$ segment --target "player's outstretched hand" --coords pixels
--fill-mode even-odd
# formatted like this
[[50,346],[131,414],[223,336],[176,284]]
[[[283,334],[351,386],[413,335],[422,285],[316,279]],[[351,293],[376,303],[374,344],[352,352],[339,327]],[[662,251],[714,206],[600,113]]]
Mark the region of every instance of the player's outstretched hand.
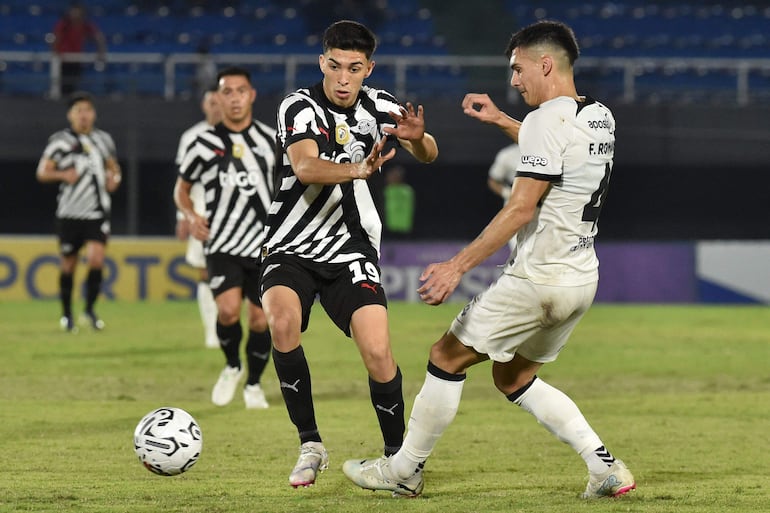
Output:
[[403,140],[416,141],[422,139],[425,133],[424,109],[422,105],[417,106],[416,111],[414,106],[411,102],[407,102],[405,108],[402,106],[399,113],[390,112],[389,115],[396,123],[396,127],[384,127],[383,131],[398,138]]
[[393,148],[386,154],[382,155],[387,139],[383,138],[375,143],[371,152],[365,159],[352,168],[350,176],[354,179],[367,179],[386,162],[394,157],[397,149]]
[[430,305],[438,305],[445,301],[453,292],[459,284],[463,274],[460,270],[457,265],[450,261],[430,264],[423,272],[419,279],[423,283],[417,290],[422,301]]
[[497,124],[500,118],[502,113],[496,105],[487,94],[475,93],[467,93],[462,102],[462,107],[465,114],[471,117],[479,120],[485,123],[493,124]]

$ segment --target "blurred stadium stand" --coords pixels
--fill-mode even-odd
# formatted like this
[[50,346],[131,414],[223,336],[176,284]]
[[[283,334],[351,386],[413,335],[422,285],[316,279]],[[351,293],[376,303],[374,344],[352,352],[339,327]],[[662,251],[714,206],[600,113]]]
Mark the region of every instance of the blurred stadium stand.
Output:
[[[608,101],[631,103],[675,102],[688,104],[733,102],[741,105],[770,102],[770,3],[766,1],[639,1],[495,0],[474,6],[486,16],[481,24],[454,7],[465,2],[429,0],[375,0],[370,2],[306,0],[159,0],[106,0],[84,4],[107,38],[110,52],[104,70],[88,66],[81,87],[103,95],[163,96],[167,99],[195,96],[202,86],[196,76],[199,62],[210,58],[215,64],[242,63],[260,77],[259,90],[269,94],[289,91],[311,74],[315,78],[321,31],[334,19],[351,18],[367,23],[380,37],[378,85],[396,90],[401,95],[455,96],[470,88],[506,91],[498,71],[490,78],[492,62],[466,54],[465,49],[492,48],[485,54],[499,57],[501,46],[499,27],[505,34],[538,19],[561,19],[574,26],[583,52],[577,71],[596,95]],[[57,97],[58,62],[48,52],[52,28],[67,4],[60,0],[0,0],[0,94]],[[94,53],[81,55],[83,62],[94,63]]]
[[[770,1],[743,0],[651,1],[483,0],[334,0],[95,0],[84,4],[109,41],[106,67],[96,70],[94,52],[80,56],[88,64],[81,87],[98,94],[99,125],[114,135],[127,180],[114,199],[114,234],[172,235],[175,212],[170,195],[175,178],[173,160],[180,133],[200,118],[197,99],[204,63],[244,65],[253,72],[259,95],[255,104],[255,117],[270,122],[283,92],[321,80],[317,62],[321,32],[332,21],[343,18],[363,20],[380,36],[376,70],[367,83],[395,91],[400,99],[423,103],[429,130],[437,137],[442,154],[429,171],[402,159],[418,198],[415,231],[416,238],[465,239],[474,237],[500,205],[485,185],[486,172],[496,152],[509,142],[503,134],[466,117],[458,105],[468,91],[488,92],[505,111],[520,119],[529,110],[509,86],[503,51],[510,32],[540,18],[562,19],[574,27],[583,51],[576,70],[579,90],[610,104],[618,122],[618,142],[612,191],[601,221],[604,240],[661,240],[738,238],[769,239],[767,221],[770,217],[770,124]],[[48,135],[65,124],[63,101],[57,103],[56,68],[49,51],[50,31],[68,2],[64,0],[0,0],[0,163],[8,180],[0,193],[0,233],[50,233],[56,187],[43,187],[34,180],[34,169]],[[464,208],[447,208],[447,202],[461,204]]]

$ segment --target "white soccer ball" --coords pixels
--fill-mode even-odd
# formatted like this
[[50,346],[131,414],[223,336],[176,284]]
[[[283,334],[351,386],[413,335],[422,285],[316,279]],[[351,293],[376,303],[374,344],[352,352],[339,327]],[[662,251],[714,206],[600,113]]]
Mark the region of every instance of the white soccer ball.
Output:
[[187,412],[179,408],[171,407],[163,407],[150,412],[141,419],[134,432],[134,448],[139,459],[146,468],[155,474],[167,476],[177,475],[187,471],[196,463],[200,455],[202,447],[202,434],[199,426],[195,419]]

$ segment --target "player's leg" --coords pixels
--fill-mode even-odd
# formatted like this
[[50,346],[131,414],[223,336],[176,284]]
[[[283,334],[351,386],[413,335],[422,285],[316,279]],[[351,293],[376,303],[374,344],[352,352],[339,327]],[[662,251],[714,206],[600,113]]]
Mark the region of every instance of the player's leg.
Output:
[[370,398],[379,423],[384,442],[383,455],[388,456],[396,453],[402,444],[405,429],[404,416],[404,404],[402,382],[402,375],[393,357],[389,338],[387,310],[383,305],[371,304],[359,308],[352,314],[350,324],[351,335],[356,343],[369,376]]
[[208,283],[208,273],[206,269],[206,262],[204,253],[203,242],[189,236],[185,258],[186,262],[198,271],[198,283],[196,292],[196,296],[205,336],[205,346],[209,348],[219,348],[220,346],[216,331],[217,315],[217,309],[213,294]]
[[431,347],[431,355],[424,383],[414,402],[409,421],[409,428],[401,449],[391,457],[372,460],[350,460],[344,464],[343,470],[347,477],[360,486],[367,489],[392,491],[395,495],[416,496],[422,492],[423,484],[422,468],[442,434],[454,419],[460,402],[467,368],[488,358],[461,343],[448,331]]
[[77,332],[77,327],[74,322],[72,310],[72,297],[74,285],[74,275],[77,265],[78,253],[73,254],[61,254],[60,259],[59,288],[59,293],[62,310],[62,316],[60,320],[60,326],[64,331],[73,332]]
[[74,277],[77,267],[79,252],[84,242],[76,221],[57,219],[56,229],[59,242],[60,254],[59,290],[62,309],[62,316],[60,320],[60,327],[65,331],[76,333],[77,329],[74,320],[72,309],[72,300],[74,285]]
[[245,372],[240,357],[240,346],[243,333],[240,317],[240,313],[242,305],[242,288],[234,286],[223,290],[219,289],[214,291],[218,314],[216,328],[221,350],[225,357],[226,363],[225,368],[221,371],[217,381],[212,391],[212,402],[219,406],[224,406],[231,402]]
[[211,290],[208,284],[208,275],[205,268],[199,269],[199,280],[197,286],[196,295],[199,311],[204,329],[205,341],[206,348],[219,348],[220,345],[216,327],[218,313],[215,299]]
[[521,344],[513,359],[507,362],[493,362],[493,377],[496,386],[509,400],[534,416],[546,429],[563,442],[568,444],[584,459],[589,471],[589,484],[582,497],[587,498],[622,495],[635,487],[634,479],[622,461],[615,459],[589,424],[573,400],[561,391],[548,384],[536,376],[537,371],[546,362],[554,361],[577,324],[589,307],[595,292],[595,286],[579,287],[551,287],[535,286],[540,302],[535,304],[551,304],[549,312],[550,325],[543,327]]
[[259,278],[260,270],[257,265],[254,270],[248,274],[244,285],[247,298],[249,332],[246,349],[246,357],[248,372],[246,384],[243,391],[244,401],[247,408],[252,409],[262,409],[267,408],[268,404],[260,383],[262,375],[267,365],[271,351],[271,337],[268,327],[266,315],[261,307],[261,301],[259,291]]
[[311,307],[315,297],[315,279],[303,268],[292,264],[289,259],[281,259],[281,265],[276,267],[271,266],[282,255],[271,255],[262,264],[263,269],[270,269],[262,277],[262,305],[271,333],[274,365],[279,381],[283,398],[290,418],[297,430],[301,445],[299,457],[289,476],[290,485],[296,487],[313,485],[318,473],[327,468],[329,459],[317,426],[312,395],[312,383],[308,364],[301,343],[301,332],[307,326]]
[[88,274],[86,280],[86,302],[84,312],[84,321],[91,325],[92,329],[101,330],[104,328],[104,322],[99,318],[95,312],[95,304],[98,298],[103,280],[103,270],[105,254],[105,242],[102,240],[88,240],[86,244],[86,254],[88,270]]

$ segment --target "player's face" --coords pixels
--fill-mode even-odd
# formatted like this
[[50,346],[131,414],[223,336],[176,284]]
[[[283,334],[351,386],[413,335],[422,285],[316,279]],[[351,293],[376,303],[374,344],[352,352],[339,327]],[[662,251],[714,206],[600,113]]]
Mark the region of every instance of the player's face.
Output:
[[206,118],[212,125],[218,123],[222,120],[222,111],[217,93],[211,92],[206,92],[202,105],[202,109]]
[[95,108],[90,101],[78,101],[70,108],[67,114],[67,118],[73,130],[77,133],[90,133],[92,130],[95,122],[96,116]]
[[319,57],[319,65],[324,76],[323,83],[323,88],[326,96],[333,104],[345,108],[352,106],[355,102],[364,80],[370,75],[374,67],[374,61],[368,60],[363,52],[351,50],[331,49]]
[[232,124],[236,125],[251,121],[252,104],[256,97],[256,91],[250,84],[246,77],[238,75],[223,76],[219,81],[218,90],[218,99],[221,107],[224,120]]
[[537,54],[532,51],[527,51],[521,48],[515,48],[510,59],[510,66],[512,71],[511,82],[511,86],[518,90],[526,103],[530,106],[539,106],[542,102],[542,80],[543,76],[541,59],[532,58]]

